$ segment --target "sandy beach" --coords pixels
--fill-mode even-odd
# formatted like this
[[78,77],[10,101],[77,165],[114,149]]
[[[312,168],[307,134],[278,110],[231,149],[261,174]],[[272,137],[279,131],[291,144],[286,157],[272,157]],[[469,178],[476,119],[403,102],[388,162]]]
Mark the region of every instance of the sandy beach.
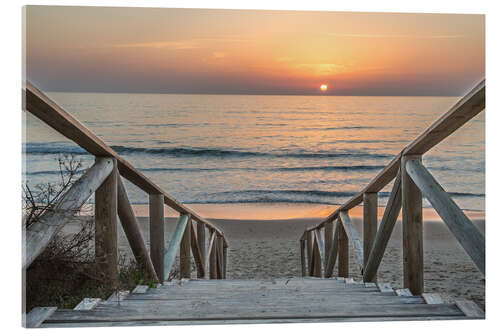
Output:
[[[305,228],[316,224],[323,218],[315,216],[308,218],[272,219],[242,219],[210,218],[212,222],[221,228],[225,234],[229,245],[227,275],[228,279],[286,277],[301,276],[299,240]],[[425,292],[438,292],[445,301],[464,299],[475,300],[483,309],[485,302],[485,279],[478,270],[443,222],[429,209],[424,209],[425,222],[424,229],[424,248]],[[403,281],[401,224],[398,220],[378,273],[378,281],[391,283],[394,288],[403,288]],[[122,255],[133,257],[123,231],[119,227],[119,248]],[[351,213],[352,220],[360,236],[362,235],[361,215],[363,207],[356,207]],[[176,217],[166,217],[165,237],[167,246],[175,227]],[[479,219],[484,212],[467,212],[475,224],[484,235],[485,228],[484,218]],[[361,276],[357,269],[355,253],[351,247],[350,254],[350,276],[360,280]],[[149,247],[149,220],[147,216],[139,216],[138,220]],[[258,217],[269,216],[269,209],[264,209],[259,212],[254,205],[254,215]],[[212,212],[217,211],[223,215],[229,214],[228,207],[211,207]],[[248,210],[251,208],[233,205],[231,212]],[[310,211],[318,211],[317,207],[310,207]],[[278,206],[270,210],[278,210]],[[135,206],[137,212],[141,210]],[[202,209],[202,213],[208,213]]]

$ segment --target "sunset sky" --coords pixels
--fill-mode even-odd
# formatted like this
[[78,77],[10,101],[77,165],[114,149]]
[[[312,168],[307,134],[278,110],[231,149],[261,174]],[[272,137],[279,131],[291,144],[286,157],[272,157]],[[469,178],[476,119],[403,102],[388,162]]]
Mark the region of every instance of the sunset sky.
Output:
[[[27,6],[26,11],[26,78],[45,91],[194,93],[378,95],[461,95],[483,78],[485,73],[484,15],[352,13],[336,12],[216,10],[79,7]],[[325,93],[320,90],[322,83],[329,86]]]

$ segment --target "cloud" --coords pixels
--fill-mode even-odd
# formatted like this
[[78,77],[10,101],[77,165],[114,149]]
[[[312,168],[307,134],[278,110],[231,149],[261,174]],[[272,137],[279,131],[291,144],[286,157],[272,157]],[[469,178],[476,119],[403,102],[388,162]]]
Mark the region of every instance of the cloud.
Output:
[[116,44],[112,44],[109,46],[116,48],[153,48],[162,49],[181,50],[196,49],[206,47],[208,42],[217,43],[235,43],[248,41],[247,39],[235,38],[197,38],[193,39],[176,41],[162,41],[140,42],[132,43]]
[[357,38],[392,38],[425,39],[456,39],[469,37],[466,35],[423,35],[401,34],[357,34],[335,33],[326,33],[326,35],[334,37]]

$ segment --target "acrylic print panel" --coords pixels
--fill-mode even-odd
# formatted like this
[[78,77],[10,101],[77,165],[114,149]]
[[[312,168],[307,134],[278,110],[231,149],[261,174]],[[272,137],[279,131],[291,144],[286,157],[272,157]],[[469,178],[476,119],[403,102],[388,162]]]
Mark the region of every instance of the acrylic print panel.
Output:
[[23,250],[25,327],[50,327],[372,321],[484,318],[485,140],[484,15],[140,8],[25,6],[24,11],[26,64],[23,157]]

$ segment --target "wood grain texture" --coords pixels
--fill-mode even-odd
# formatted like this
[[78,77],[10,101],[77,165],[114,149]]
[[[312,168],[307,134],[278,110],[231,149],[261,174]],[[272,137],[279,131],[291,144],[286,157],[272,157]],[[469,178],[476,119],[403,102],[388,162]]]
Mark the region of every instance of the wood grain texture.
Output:
[[376,279],[376,275],[386,249],[388,243],[391,236],[401,208],[402,201],[401,190],[401,179],[400,172],[398,172],[388,201],[379,227],[376,234],[365,268],[363,278],[365,282],[372,282]]
[[[117,193],[118,197],[117,208],[119,218],[124,231],[137,263],[154,282],[164,281],[159,279],[148,251],[137,220],[127,195],[126,189],[122,181],[120,176],[118,176],[117,183]],[[162,250],[162,263],[163,261],[163,254],[164,250]]]
[[435,293],[423,293],[422,296],[426,303],[429,304],[443,304],[444,302],[439,294]]
[[466,123],[485,108],[485,79],[478,84],[459,101],[447,112],[436,121],[418,137],[408,145],[404,151],[404,155],[422,155],[439,143]]
[[312,262],[313,242],[313,236],[312,231],[308,231],[307,233],[306,231],[306,239],[307,259],[307,265],[308,275],[311,276],[312,274]]
[[338,242],[338,276],[341,277],[347,278],[349,274],[349,240],[346,232],[344,226],[340,220],[336,223],[339,225]]
[[201,278],[204,277],[205,273],[204,261],[204,257],[202,257],[201,252],[198,246],[198,241],[194,226],[193,226],[191,222],[191,230],[190,228],[191,236],[191,251],[193,255],[195,262],[197,270],[197,277]]
[[423,231],[422,208],[422,195],[419,189],[407,173],[405,166],[407,161],[411,159],[421,161],[421,156],[407,155],[402,157],[401,166],[402,197],[403,225],[403,247],[404,287],[409,289],[415,295],[421,295],[424,291],[424,278],[423,255]]
[[201,257],[204,261],[204,273],[202,277],[200,270],[199,272],[198,270],[198,278],[205,277],[207,269],[208,269],[206,265],[205,266],[206,260],[205,262],[206,254],[206,242],[205,227],[204,223],[196,222],[196,228],[198,247],[200,254]]
[[[333,241],[333,222],[329,222],[324,225],[324,252],[325,254],[324,259],[324,263],[325,271],[328,264],[328,258]],[[326,275],[326,270],[325,273]]]
[[314,238],[313,243],[313,253],[312,264],[313,262],[312,269],[312,276],[321,278],[322,276],[322,258],[320,248],[320,243],[318,235],[319,234],[317,230],[315,230]]
[[75,306],[73,310],[91,310],[95,308],[101,301],[101,298],[84,298],[82,301]]
[[189,217],[183,236],[181,240],[180,249],[180,278],[191,278],[191,235],[192,223]]
[[29,328],[37,328],[49,317],[57,310],[57,307],[37,307],[33,309],[26,315],[24,325],[24,327]]
[[430,202],[442,219],[481,272],[485,275],[485,238],[473,224],[453,200],[449,194],[445,191],[432,175],[422,164],[419,160],[412,159],[407,161],[406,166],[406,170],[412,180]]
[[23,242],[23,269],[27,269],[46,247],[57,233],[69,222],[72,220],[74,215],[107,178],[113,170],[113,161],[110,157],[106,159],[99,159],[64,193],[53,209],[43,214],[40,218],[40,223],[35,223],[26,229]]
[[215,231],[212,231],[211,238],[209,246],[209,250],[208,254],[210,271],[210,279],[217,279],[217,243],[216,236],[217,236]]
[[164,198],[163,194],[149,194],[149,223],[150,227],[149,231],[150,247],[150,252],[151,260],[157,275],[159,281],[165,281],[164,272],[164,263],[163,258],[165,251],[165,235],[164,227],[165,223],[164,216]]
[[376,192],[368,192],[363,194],[363,256],[364,260],[363,265],[365,269],[370,252],[374,242],[377,231],[378,221],[378,196]]
[[103,284],[112,289],[118,287],[118,253],[117,230],[117,223],[118,217],[117,213],[118,203],[117,197],[118,187],[118,174],[116,166],[116,160],[113,160],[114,167],[113,170],[106,179],[96,191],[95,196],[95,254],[97,277]]
[[301,263],[301,276],[303,276],[303,277],[307,275],[307,266],[305,252],[305,240],[300,239],[300,245]]
[[336,220],[332,241],[332,245],[327,255],[328,258],[325,270],[325,278],[329,278],[333,276],[334,267],[336,262],[339,250],[339,226],[340,222]]
[[186,227],[188,223],[189,217],[188,215],[181,215],[177,223],[176,228],[172,237],[169,244],[168,248],[164,257],[164,277],[165,281],[168,280],[175,261],[176,255],[179,250],[181,242],[182,237],[185,231]]
[[354,227],[352,222],[347,212],[342,210],[339,214],[342,224],[347,235],[349,240],[353,245],[354,250],[356,255],[358,259],[358,264],[360,267],[360,271],[363,272],[363,261],[364,263],[363,255],[363,251],[361,242],[357,232]]

